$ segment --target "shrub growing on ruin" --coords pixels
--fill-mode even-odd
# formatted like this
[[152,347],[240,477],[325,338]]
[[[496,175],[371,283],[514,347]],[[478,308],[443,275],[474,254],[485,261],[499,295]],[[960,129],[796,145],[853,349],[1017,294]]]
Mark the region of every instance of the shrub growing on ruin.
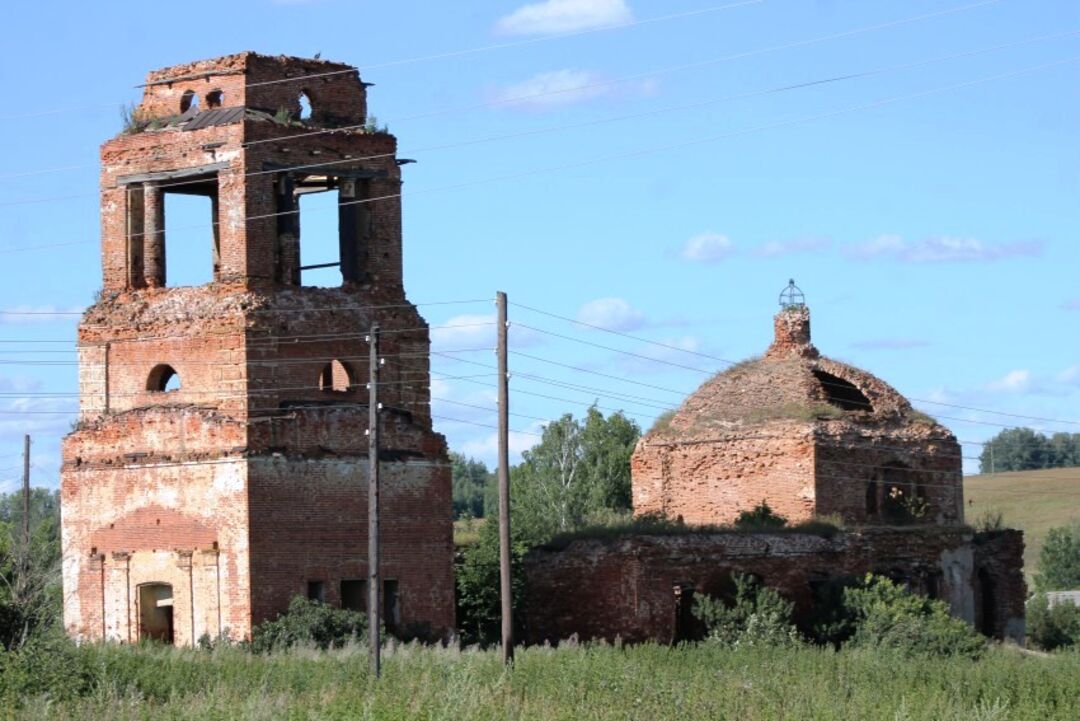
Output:
[[734,523],[736,528],[745,529],[756,529],[779,528],[787,526],[787,519],[773,511],[766,501],[762,500],[753,510],[740,512]]
[[965,622],[951,616],[947,605],[941,601],[920,596],[885,577],[868,574],[861,584],[844,589],[844,607],[853,620],[855,631],[848,643],[849,646],[893,650],[909,656],[959,656],[978,658],[986,648],[986,639]]
[[273,620],[263,622],[253,629],[251,647],[254,652],[266,652],[288,648],[297,645],[313,645],[320,649],[339,648],[349,641],[360,642],[367,636],[367,617],[359,612],[335,608],[323,603],[295,595],[286,612]]
[[1080,647],[1080,607],[1069,601],[1059,602],[1051,606],[1046,593],[1038,593],[1027,603],[1027,632],[1029,640],[1043,649],[1048,651],[1063,648]]
[[732,647],[757,646],[775,646],[784,647],[798,645],[802,640],[792,621],[793,604],[781,597],[776,590],[763,586],[751,577],[743,574],[731,574],[736,589],[733,602],[728,604],[719,599],[704,595],[695,596],[693,615],[705,625],[708,640]]

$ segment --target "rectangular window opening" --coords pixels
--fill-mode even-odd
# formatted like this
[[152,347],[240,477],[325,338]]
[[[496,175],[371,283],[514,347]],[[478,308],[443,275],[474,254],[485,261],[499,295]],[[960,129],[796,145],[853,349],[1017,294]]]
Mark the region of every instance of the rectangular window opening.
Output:
[[[184,179],[161,184],[164,208],[164,233],[163,246],[166,271],[166,284],[171,287],[202,285],[216,280],[220,266],[220,236],[218,222],[218,194],[216,173],[211,179]],[[147,238],[148,243],[155,241],[151,238]]]
[[[315,287],[339,287],[342,283],[338,236],[338,193],[299,186],[299,214],[298,221],[300,240],[300,282],[302,286]],[[333,183],[328,178],[324,183]]]
[[313,580],[307,582],[307,598],[310,600],[317,601],[321,603],[325,603],[325,582],[320,580]]
[[393,579],[388,579],[383,582],[383,623],[388,633],[394,633],[400,630],[400,601],[398,585],[398,581]]
[[365,580],[359,579],[343,579],[341,582],[341,606],[343,609],[360,612],[366,612],[367,608],[367,584]]

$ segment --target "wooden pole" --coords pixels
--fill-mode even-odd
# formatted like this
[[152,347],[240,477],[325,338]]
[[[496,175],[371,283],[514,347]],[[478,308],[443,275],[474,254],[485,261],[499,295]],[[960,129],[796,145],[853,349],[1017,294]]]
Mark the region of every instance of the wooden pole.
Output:
[[24,437],[23,472],[23,532],[24,554],[24,563],[28,563],[29,559],[30,541],[30,458],[31,438],[28,433]]
[[498,479],[500,558],[500,581],[502,648],[503,663],[509,665],[513,663],[514,649],[512,608],[509,467],[508,432],[508,357],[507,348],[508,331],[507,310],[507,295],[503,292],[498,292],[496,297],[497,311],[498,405]]
[[373,324],[368,338],[369,346],[369,431],[368,544],[368,624],[370,660],[371,669],[376,678],[381,673],[380,619],[379,526],[379,419],[378,386],[380,363],[378,351],[379,327]]

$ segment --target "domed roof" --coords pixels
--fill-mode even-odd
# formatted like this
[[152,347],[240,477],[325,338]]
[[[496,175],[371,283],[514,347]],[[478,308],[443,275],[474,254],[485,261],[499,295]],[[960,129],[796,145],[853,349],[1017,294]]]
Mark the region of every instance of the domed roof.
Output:
[[658,440],[706,438],[778,422],[816,425],[837,424],[904,426],[913,423],[933,426],[948,435],[947,430],[914,409],[899,392],[874,375],[844,363],[822,357],[810,341],[810,312],[804,304],[783,306],[775,318],[775,339],[764,356],[743,361],[712,377],[690,395],[674,413],[660,419],[648,435]]

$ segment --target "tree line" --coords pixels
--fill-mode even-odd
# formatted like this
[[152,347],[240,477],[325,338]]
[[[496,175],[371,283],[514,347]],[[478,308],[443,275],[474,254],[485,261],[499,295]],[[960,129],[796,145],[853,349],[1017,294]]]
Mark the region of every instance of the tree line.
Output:
[[989,473],[1033,470],[1062,467],[1080,467],[1080,433],[1059,432],[1048,436],[1026,427],[1004,429],[985,444],[979,458],[981,473]]

